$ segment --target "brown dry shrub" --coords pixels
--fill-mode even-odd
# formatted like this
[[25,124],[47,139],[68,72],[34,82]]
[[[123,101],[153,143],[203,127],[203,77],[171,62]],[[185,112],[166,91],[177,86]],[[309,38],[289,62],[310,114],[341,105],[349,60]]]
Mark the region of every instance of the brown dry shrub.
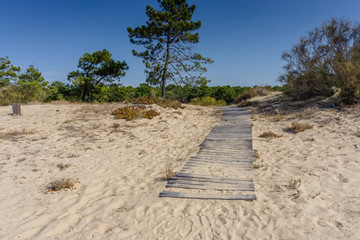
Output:
[[61,191],[59,190],[68,189],[74,189],[74,185],[77,183],[81,183],[80,182],[78,178],[75,180],[68,178],[63,178],[63,179],[52,181],[54,182],[50,182],[46,188],[46,192]]
[[266,132],[264,132],[259,136],[261,137],[269,139],[275,138],[279,138],[283,136],[281,135],[279,135],[274,133],[270,131]]
[[288,130],[290,130],[294,132],[295,133],[301,132],[306,130],[309,129],[313,128],[313,126],[309,124],[297,122],[293,122],[292,121],[291,126]]
[[160,113],[154,110],[149,110],[147,111],[143,114],[143,118],[150,119],[152,119],[156,116],[160,115]]
[[138,97],[140,98],[135,98],[131,100],[132,103],[137,104],[141,104],[150,105],[155,103],[155,99],[151,97]]
[[146,109],[146,107],[142,105],[134,107],[127,107],[129,106],[119,108],[113,111],[112,114],[116,116],[114,117],[118,119],[123,119],[132,120],[135,118],[139,117],[142,110]]
[[169,180],[174,176],[174,172],[172,168],[167,168],[166,171],[166,179]]

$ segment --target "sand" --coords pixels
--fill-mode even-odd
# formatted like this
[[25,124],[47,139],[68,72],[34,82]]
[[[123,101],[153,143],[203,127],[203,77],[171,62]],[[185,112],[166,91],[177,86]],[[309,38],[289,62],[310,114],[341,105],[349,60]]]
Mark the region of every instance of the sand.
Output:
[[[200,144],[221,118],[218,108],[186,105],[185,109],[166,109],[153,105],[162,115],[151,120],[141,119],[130,121],[115,119],[110,113],[121,104],[90,105],[84,104],[45,104],[22,106],[22,116],[11,116],[11,107],[0,107],[0,239],[360,239],[360,137],[356,134],[360,129],[359,110],[338,111],[333,109],[307,109],[287,114],[278,122],[276,114],[263,113],[253,109],[253,143],[258,152],[257,162],[250,175],[254,180],[258,200],[252,202],[242,201],[226,201],[159,198],[159,194],[166,186],[166,169],[180,170],[190,156],[196,155]],[[74,189],[46,193],[47,184],[61,178],[79,179]],[[292,122],[299,121],[313,125],[313,128],[296,134],[286,130]],[[282,136],[271,140],[259,137],[265,131],[272,131]],[[62,164],[65,168],[61,170],[58,164]]]

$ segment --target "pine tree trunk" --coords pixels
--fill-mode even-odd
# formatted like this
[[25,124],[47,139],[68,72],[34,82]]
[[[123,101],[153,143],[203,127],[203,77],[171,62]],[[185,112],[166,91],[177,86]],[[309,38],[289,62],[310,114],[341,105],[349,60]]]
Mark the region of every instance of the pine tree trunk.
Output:
[[170,56],[170,40],[168,36],[167,45],[166,54],[164,70],[162,78],[162,98],[165,99],[166,82],[167,71],[168,69],[168,64]]

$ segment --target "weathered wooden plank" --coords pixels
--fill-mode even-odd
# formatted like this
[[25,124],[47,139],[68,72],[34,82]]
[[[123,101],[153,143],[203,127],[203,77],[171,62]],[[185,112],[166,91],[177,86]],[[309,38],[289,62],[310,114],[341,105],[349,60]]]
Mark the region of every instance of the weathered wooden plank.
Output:
[[242,182],[236,181],[207,181],[207,179],[196,179],[199,181],[194,181],[187,179],[184,180],[180,179],[171,178],[168,183],[169,184],[176,184],[189,185],[208,186],[226,186],[241,187],[254,188],[254,184],[253,182],[249,182],[241,181]]
[[224,187],[211,186],[203,185],[205,186],[195,185],[191,185],[173,184],[168,184],[167,183],[166,188],[177,188],[190,189],[207,190],[226,191],[254,191],[254,188],[241,187],[237,188],[233,187],[228,187],[224,186]]
[[210,165],[208,166],[217,165],[224,165],[238,167],[244,167],[248,168],[252,166],[252,163],[250,162],[245,163],[227,162],[217,161],[219,162],[213,161],[212,162],[206,161],[199,161],[189,160],[188,163],[190,163],[192,165]]
[[12,115],[15,116],[21,115],[21,104],[19,103],[12,103]]
[[198,181],[199,182],[219,183],[234,184],[248,183],[252,183],[254,181],[251,179],[245,179],[241,181],[225,180],[217,179],[213,179],[197,178],[181,177],[177,176],[173,176],[170,181],[173,180],[191,181],[194,182]]
[[251,164],[256,160],[248,159],[249,158],[240,159],[222,158],[204,158],[192,157],[188,160],[200,161],[207,162],[225,162],[245,163],[249,163]]
[[247,178],[242,178],[226,177],[216,176],[204,175],[194,174],[190,174],[179,172],[178,171],[175,175],[175,176],[180,177],[196,178],[203,179],[211,179],[235,181],[252,181],[251,179]]
[[168,191],[164,191],[159,194],[160,197],[164,197],[181,198],[190,199],[219,200],[247,200],[251,201],[252,200],[256,200],[256,195],[254,194],[236,194],[231,195],[227,194],[226,195],[222,194],[214,194],[194,193],[184,193]]

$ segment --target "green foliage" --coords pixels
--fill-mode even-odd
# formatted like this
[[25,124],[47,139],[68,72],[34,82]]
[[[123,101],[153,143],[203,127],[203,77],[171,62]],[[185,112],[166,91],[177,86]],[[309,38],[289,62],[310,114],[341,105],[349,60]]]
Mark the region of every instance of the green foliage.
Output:
[[16,80],[21,69],[20,67],[16,67],[11,64],[11,62],[8,57],[4,57],[6,58],[0,58],[0,88],[8,86]]
[[191,99],[190,103],[195,105],[206,106],[224,106],[226,105],[226,101],[222,100],[217,100],[214,98],[207,96],[208,97],[196,98]]
[[197,53],[192,53],[193,44],[198,43],[199,39],[198,33],[192,33],[201,27],[201,21],[191,21],[195,9],[195,5],[189,6],[186,0],[158,0],[160,11],[148,5],[146,8],[146,14],[148,17],[146,24],[135,28],[128,28],[128,31],[131,43],[144,46],[145,50],[142,52],[133,51],[134,56],[141,57],[146,67],[147,79],[146,81],[152,85],[159,85],[162,90],[162,98],[165,98],[166,86],[167,79],[178,85],[189,84],[206,84],[207,80],[200,75],[207,70],[202,64],[212,63],[212,60],[204,57]]
[[155,99],[151,97],[141,97],[137,98],[131,99],[131,102],[135,104],[143,104],[148,105],[153,104],[155,103]]
[[[81,89],[82,89],[81,96],[81,100],[84,102],[92,102],[94,99],[94,95],[99,97],[99,93],[101,94],[106,90],[102,86],[111,84],[118,80],[125,75],[125,71],[129,69],[125,61],[122,62],[113,60],[110,53],[105,48],[104,50],[95,52],[91,54],[85,53],[79,60],[78,66],[79,70],[74,71],[68,74],[68,80],[72,82],[73,85]],[[98,87],[99,84],[103,85]]]
[[299,43],[293,46],[289,52],[285,52],[282,57],[287,63],[284,67],[285,72],[279,77],[280,81],[285,82],[284,91],[289,95],[297,99],[305,99],[316,96],[329,96],[333,94],[333,88],[341,88],[340,100],[344,102],[353,102],[360,98],[360,25],[356,25],[346,20],[333,18],[322,25],[309,32],[307,36],[301,37]]
[[24,73],[20,73],[20,67],[14,67],[11,63],[7,56],[6,58],[0,58],[0,105],[8,105],[14,102],[26,103],[33,101],[43,101],[45,97],[47,92],[50,91],[48,82],[46,82],[37,68],[32,64],[26,69]]

